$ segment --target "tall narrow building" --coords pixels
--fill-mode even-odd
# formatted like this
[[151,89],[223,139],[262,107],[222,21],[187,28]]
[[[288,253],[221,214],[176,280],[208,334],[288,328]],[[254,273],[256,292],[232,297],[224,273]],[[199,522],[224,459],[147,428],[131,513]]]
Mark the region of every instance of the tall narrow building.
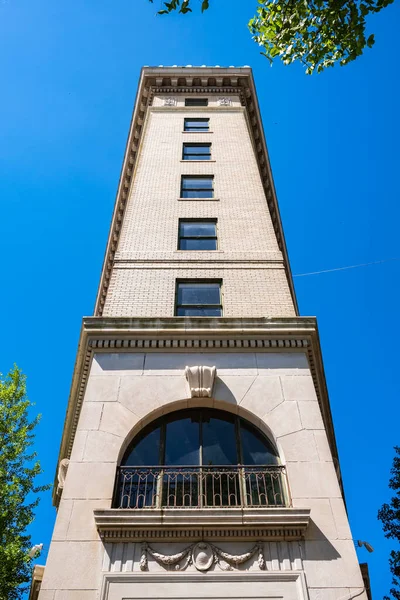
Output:
[[344,505],[336,445],[315,318],[299,316],[251,68],[147,67],[142,70],[105,257],[94,317],[84,317],[61,446],[54,498],[58,512],[39,600],[237,599],[330,600],[367,600]]

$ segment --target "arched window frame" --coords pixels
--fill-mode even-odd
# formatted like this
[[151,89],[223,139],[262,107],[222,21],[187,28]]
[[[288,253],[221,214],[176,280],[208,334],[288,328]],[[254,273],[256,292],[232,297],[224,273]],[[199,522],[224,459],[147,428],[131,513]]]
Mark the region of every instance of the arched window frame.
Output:
[[[190,466],[205,466],[202,461],[202,444],[203,424],[205,415],[211,418],[234,423],[236,444],[237,460],[238,461],[226,464],[239,465],[250,465],[250,462],[244,462],[243,441],[241,431],[242,427],[248,430],[264,444],[270,448],[270,453],[276,460],[266,464],[280,464],[280,460],[279,453],[275,445],[262,431],[249,421],[238,415],[214,408],[198,408],[190,408],[172,412],[167,415],[161,416],[150,423],[131,440],[124,453],[121,460],[121,466],[138,466],[140,465],[126,462],[126,457],[129,456],[135,446],[136,446],[158,428],[160,428],[159,454],[157,462],[147,462],[142,466],[162,466],[166,465],[165,459],[166,443],[166,430],[169,423],[189,418],[197,412],[199,416],[200,447],[199,460],[199,464]],[[182,466],[189,466],[182,463]]]
[[[280,461],[279,454],[275,444],[258,428],[248,420],[238,415],[217,409],[202,407],[178,410],[160,417],[149,424],[131,440],[124,453],[117,474],[113,507],[124,508],[230,507],[247,506],[287,506],[288,493],[284,468]],[[166,434],[168,424],[190,418],[196,417],[199,424],[198,461],[188,465],[178,463],[166,464]],[[210,422],[212,418],[230,423],[234,425],[237,460],[221,465],[211,463],[203,464],[203,441],[202,436],[204,423]],[[252,465],[245,465],[243,459],[242,429],[247,430],[261,442],[273,458],[264,466],[254,461]],[[137,446],[159,428],[158,460],[154,465],[154,460],[142,465],[128,464],[128,459]]]

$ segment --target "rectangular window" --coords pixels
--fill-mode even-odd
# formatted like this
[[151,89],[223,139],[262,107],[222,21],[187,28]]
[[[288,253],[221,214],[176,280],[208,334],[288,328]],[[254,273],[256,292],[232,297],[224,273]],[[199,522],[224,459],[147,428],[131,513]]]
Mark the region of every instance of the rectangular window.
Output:
[[216,220],[186,220],[180,219],[179,224],[179,235],[178,250],[217,250],[217,241]]
[[182,281],[177,283],[176,300],[176,316],[208,316],[215,317],[222,316],[221,289],[221,281],[203,281],[195,280],[193,281]]
[[214,194],[213,185],[213,176],[191,176],[185,175],[181,177],[181,198],[213,198]]
[[194,107],[201,107],[208,106],[208,99],[206,98],[186,98],[185,101],[185,106]]
[[183,146],[182,160],[193,160],[197,161],[210,160],[211,158],[211,143],[184,143]]
[[184,118],[184,132],[204,132],[209,131],[209,118]]

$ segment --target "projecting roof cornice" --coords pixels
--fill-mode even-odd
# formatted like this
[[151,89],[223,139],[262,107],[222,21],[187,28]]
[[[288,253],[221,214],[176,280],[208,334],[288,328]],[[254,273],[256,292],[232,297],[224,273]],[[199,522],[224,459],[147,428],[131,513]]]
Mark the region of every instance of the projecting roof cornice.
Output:
[[[59,456],[59,461],[70,457],[92,359],[94,352],[182,352],[186,353],[203,351],[222,352],[306,352],[332,453],[338,467],[338,456],[329,401],[324,372],[316,319],[312,317],[274,318],[197,318],[175,317],[165,318],[85,317],[83,321]],[[57,486],[55,486],[53,500],[58,503]]]
[[102,316],[125,210],[133,179],[144,124],[148,107],[152,105],[154,93],[197,93],[235,94],[239,96],[247,112],[249,128],[265,192],[265,196],[279,245],[284,257],[285,267],[294,304],[297,311],[297,305],[295,293],[275,190],[256,92],[251,67],[144,67],[142,70],[122,168],[101,277],[95,309],[95,316]]

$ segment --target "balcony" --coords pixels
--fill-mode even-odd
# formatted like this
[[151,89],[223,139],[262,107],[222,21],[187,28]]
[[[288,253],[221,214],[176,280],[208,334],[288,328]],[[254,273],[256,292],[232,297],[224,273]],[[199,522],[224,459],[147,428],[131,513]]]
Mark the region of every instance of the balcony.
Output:
[[190,508],[202,509],[229,508],[260,508],[288,506],[285,467],[276,465],[258,466],[166,467],[118,467],[114,507],[122,509],[167,509]]
[[310,509],[290,507],[285,467],[280,465],[256,466],[237,466],[195,467],[191,466],[167,467],[160,466],[148,467],[123,466],[118,468],[112,509],[96,509],[93,514],[101,538],[105,541],[125,540],[140,541],[144,539],[185,541],[202,539],[219,540],[232,537],[238,540],[295,540],[302,539],[309,523]]

